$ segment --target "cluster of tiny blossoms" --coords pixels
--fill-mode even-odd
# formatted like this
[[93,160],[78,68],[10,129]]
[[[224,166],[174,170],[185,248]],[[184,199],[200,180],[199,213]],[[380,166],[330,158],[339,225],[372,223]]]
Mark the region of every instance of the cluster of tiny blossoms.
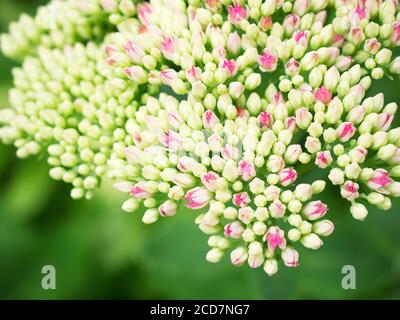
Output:
[[[328,206],[317,198],[328,182],[339,187],[341,197],[350,202],[350,212],[355,219],[364,220],[368,213],[366,205],[374,205],[383,210],[391,208],[391,198],[400,195],[400,128],[390,128],[398,106],[394,103],[385,103],[383,93],[371,96],[367,93],[374,80],[387,76],[392,78],[400,74],[400,57],[395,57],[396,47],[400,45],[400,14],[397,0],[361,0],[356,1],[306,0],[237,0],[154,0],[147,2],[127,0],[90,0],[96,8],[101,3],[103,9],[88,16],[88,21],[107,22],[104,30],[110,30],[99,44],[62,42],[64,46],[36,39],[34,56],[25,58],[23,68],[14,70],[15,86],[10,95],[12,108],[1,111],[0,139],[15,144],[19,158],[47,151],[51,177],[73,183],[72,197],[89,197],[105,173],[116,180],[115,188],[130,195],[122,207],[127,212],[144,211],[143,223],[152,223],[161,218],[175,215],[180,205],[199,211],[196,221],[201,231],[209,235],[207,261],[218,262],[227,251],[234,266],[247,263],[251,268],[263,267],[268,276],[277,273],[279,259],[288,267],[297,267],[299,263],[298,243],[309,249],[318,249],[335,228],[333,222],[327,219]],[[320,170],[324,179],[305,184],[302,178],[309,169]],[[3,51],[16,58],[26,51],[23,46],[13,47],[2,40]],[[72,41],[97,40],[78,36]],[[62,33],[65,27],[57,27],[57,32]]]
[[1,43],[1,49],[5,55],[13,59],[21,60],[30,55],[35,55],[39,46],[43,46],[50,48],[63,48],[67,45],[85,41],[102,41],[105,35],[110,29],[107,23],[107,19],[108,15],[103,11],[100,0],[90,0],[86,1],[76,0],[52,0],[50,4],[39,8],[36,17],[33,18],[26,14],[22,14],[18,22],[14,22],[10,24],[10,29],[8,34],[3,34],[0,39]]

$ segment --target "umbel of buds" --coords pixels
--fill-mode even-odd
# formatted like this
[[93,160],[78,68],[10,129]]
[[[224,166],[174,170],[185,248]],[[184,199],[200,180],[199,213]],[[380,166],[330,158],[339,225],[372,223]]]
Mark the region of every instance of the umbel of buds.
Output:
[[[55,1],[40,9],[36,18],[23,17],[10,27],[10,33],[2,36],[1,48],[8,57],[23,60],[22,66],[13,71],[14,87],[10,92],[10,108],[0,111],[0,140],[17,147],[17,156],[47,155],[51,177],[73,184],[72,198],[90,198],[105,174],[115,181],[114,188],[128,195],[122,210],[129,212],[144,212],[142,220],[148,224],[176,214],[181,206],[197,211],[196,223],[201,231],[209,235],[206,259],[213,263],[220,261],[227,252],[235,267],[246,263],[251,268],[262,267],[268,275],[276,274],[280,265],[292,268],[300,265],[298,246],[316,250],[334,230],[327,204],[318,199],[328,183],[337,186],[340,196],[350,203],[350,213],[355,219],[364,220],[371,205],[387,211],[391,206],[391,198],[400,196],[400,129],[391,127],[398,107],[395,103],[385,103],[383,93],[372,95],[369,90],[375,81],[386,75],[393,79],[400,75],[400,61],[393,49],[400,45],[400,15],[398,1],[327,1],[279,1],[213,1],[153,0],[147,2],[128,0],[91,0],[79,5],[76,0]],[[305,184],[302,176],[308,169],[326,172],[327,179]],[[43,12],[61,11],[51,28],[45,25]]]

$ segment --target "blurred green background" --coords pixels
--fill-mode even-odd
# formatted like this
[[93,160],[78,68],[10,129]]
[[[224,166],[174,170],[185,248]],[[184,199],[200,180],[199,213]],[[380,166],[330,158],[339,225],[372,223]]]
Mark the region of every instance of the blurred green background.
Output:
[[[48,169],[41,159],[32,159],[25,161],[16,160],[14,148],[0,145],[0,299],[7,299],[258,299],[400,299],[400,201],[394,201],[392,210],[385,212],[371,209],[366,222],[355,221],[349,213],[347,204],[340,198],[338,190],[328,189],[322,199],[330,205],[329,217],[336,223],[336,229],[319,251],[301,250],[301,266],[295,270],[283,267],[272,279],[266,275],[262,269],[252,270],[246,266],[238,268],[232,267],[227,256],[220,264],[210,264],[205,261],[207,237],[201,233],[193,222],[195,215],[182,209],[175,218],[165,219],[149,227],[141,223],[141,213],[125,214],[119,208],[123,200],[118,193],[111,191],[110,184],[105,182],[92,201],[74,201],[69,198],[69,187],[48,177]],[[47,2],[42,0],[0,0],[0,32],[5,32],[9,22],[16,19],[21,12],[34,13],[38,5]],[[1,56],[0,97],[1,106],[7,106],[7,91],[12,84],[11,74],[12,62]],[[371,92],[385,91],[386,102],[393,101],[400,102],[400,85],[398,81],[380,81]],[[56,268],[57,290],[43,290],[41,286],[41,268],[49,264]],[[357,272],[357,290],[344,290],[341,286],[343,265],[353,265]]]

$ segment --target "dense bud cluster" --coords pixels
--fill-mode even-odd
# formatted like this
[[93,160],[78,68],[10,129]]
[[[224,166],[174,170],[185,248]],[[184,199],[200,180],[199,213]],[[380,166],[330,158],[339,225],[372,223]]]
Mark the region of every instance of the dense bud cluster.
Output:
[[75,0],[52,0],[50,4],[39,8],[36,17],[33,18],[26,14],[22,14],[18,22],[11,23],[9,33],[1,35],[1,48],[4,54],[11,58],[21,60],[30,55],[35,55],[39,46],[44,46],[48,48],[64,48],[64,46],[73,44],[77,42],[97,41],[101,42],[110,28],[107,24],[107,15],[102,8],[100,0],[91,0],[87,1]]
[[[47,151],[52,177],[73,183],[73,198],[90,197],[104,173],[116,181],[115,188],[129,195],[122,208],[127,212],[144,211],[143,223],[152,223],[161,218],[175,215],[181,203],[200,212],[195,220],[201,231],[209,235],[207,261],[218,262],[228,250],[233,265],[247,264],[253,268],[262,266],[269,276],[277,272],[279,259],[288,267],[299,266],[298,243],[309,249],[318,249],[333,231],[335,225],[327,218],[328,206],[317,198],[328,183],[338,186],[342,197],[351,203],[350,212],[355,219],[365,220],[369,203],[385,210],[391,208],[391,197],[400,196],[400,128],[390,128],[398,106],[394,103],[385,103],[383,93],[372,96],[367,93],[374,80],[384,76],[395,77],[400,73],[400,61],[393,49],[400,45],[400,15],[397,1],[364,0],[356,1],[298,0],[293,1],[267,0],[232,1],[228,0],[154,0],[147,2],[124,0],[102,0],[102,12],[92,12],[89,21],[107,21],[109,31],[100,44],[79,44],[85,37],[63,42],[64,47],[37,40],[37,57],[26,57],[22,68],[14,71],[15,87],[10,94],[12,108],[1,111],[0,138],[6,143],[15,143],[19,158]],[[321,170],[328,179],[305,183],[302,179],[306,170]],[[27,52],[21,48],[13,50],[7,42],[2,43],[5,53]]]

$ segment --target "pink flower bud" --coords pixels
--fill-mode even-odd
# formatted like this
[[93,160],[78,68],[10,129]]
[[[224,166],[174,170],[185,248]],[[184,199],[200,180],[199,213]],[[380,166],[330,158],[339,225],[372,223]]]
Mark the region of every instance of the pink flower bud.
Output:
[[106,45],[105,50],[107,58],[107,62],[110,66],[111,65],[116,62],[115,61],[114,55],[118,52],[118,48],[112,45]]
[[357,146],[349,152],[349,154],[354,162],[360,163],[364,162],[366,156],[368,152],[367,149],[361,146]]
[[285,103],[285,100],[283,94],[281,92],[277,92],[274,96],[272,102],[275,107],[279,104]]
[[311,5],[311,1],[309,0],[295,0],[293,6],[293,12],[299,15],[299,16],[303,16],[308,10]]
[[361,27],[357,26],[358,27],[353,27],[350,29],[348,37],[351,42],[356,45],[360,45],[365,39],[365,36]]
[[236,107],[237,113],[237,117],[240,118],[246,119],[249,118],[250,114],[249,113],[246,109],[242,108],[239,106]]
[[133,62],[139,64],[143,63],[142,62],[142,60],[145,54],[145,52],[142,46],[137,42],[133,40],[129,40],[125,46],[125,50],[128,55],[132,61]]
[[227,144],[223,149],[222,147],[221,154],[225,160],[233,159],[234,160],[238,158],[239,154],[239,150],[235,147],[231,145]]
[[178,74],[175,70],[171,69],[167,69],[160,72],[160,74],[161,81],[165,84],[170,86],[173,80],[177,78],[178,78]]
[[186,71],[186,76],[187,80],[191,83],[193,83],[199,80],[201,75],[201,69],[197,67],[193,66],[191,68]]
[[276,218],[281,218],[284,216],[286,209],[285,205],[280,201],[278,200],[274,200],[270,205],[268,208],[270,212],[271,217]]
[[249,196],[247,192],[241,192],[243,193],[238,193],[233,195],[233,200],[232,200],[235,205],[239,207],[246,207],[250,202],[251,201]]
[[339,56],[337,60],[335,65],[340,72],[344,72],[344,71],[348,70],[351,65],[353,61],[353,60],[351,57],[347,56]]
[[374,55],[378,52],[381,46],[380,42],[375,38],[371,38],[371,39],[366,40],[364,46],[364,50]]
[[166,200],[159,208],[159,212],[161,216],[166,217],[173,216],[176,214],[177,210],[177,206],[176,202],[170,200]]
[[269,250],[273,251],[278,247],[283,250],[286,248],[286,240],[284,236],[284,231],[279,228],[280,227],[272,226],[268,231],[264,237],[264,241],[267,241]]
[[277,64],[278,58],[271,52],[266,49],[265,49],[259,59],[260,70],[264,72],[270,72],[275,71],[276,67],[277,69]]
[[133,186],[131,190],[131,194],[133,197],[140,198],[146,198],[150,197],[150,193],[146,191],[145,186],[145,182],[139,182]]
[[232,33],[231,32],[228,36],[227,43],[227,48],[231,53],[236,54],[238,53],[241,47],[241,39],[238,33],[236,31]]
[[172,128],[179,129],[182,124],[184,123],[184,119],[183,118],[179,112],[169,112],[168,114],[168,118],[169,124]]
[[173,58],[173,55],[176,51],[176,40],[170,37],[164,37],[164,38],[161,44],[161,51],[166,58],[170,60],[174,59]]
[[308,33],[305,31],[296,31],[293,35],[293,39],[295,40],[297,44],[301,46],[306,47],[308,46]]
[[139,4],[137,8],[138,12],[138,16],[140,20],[144,25],[148,25],[149,23],[150,17],[153,12],[152,6],[146,2]]
[[323,220],[316,222],[313,226],[313,231],[317,234],[323,236],[329,236],[334,230],[334,224],[329,220]]
[[330,65],[334,63],[338,57],[340,53],[339,49],[335,47],[328,47],[330,48],[326,48],[327,55],[325,63],[328,65]]
[[139,66],[131,66],[133,67],[125,68],[124,71],[125,73],[128,77],[130,79],[137,83],[141,84],[145,82],[146,82],[147,77],[146,73],[143,68],[142,68]]
[[365,3],[365,1],[360,1],[357,6],[354,12],[355,15],[361,20],[366,18],[367,16],[367,9],[363,3]]
[[366,108],[362,105],[358,105],[360,106],[355,107],[349,111],[348,115],[347,116],[347,120],[354,123],[358,124],[359,123],[363,120],[366,113]]
[[282,157],[277,155],[271,155],[268,160],[267,163],[267,167],[269,171],[275,173],[275,172],[279,172],[281,170],[285,167],[285,163]]
[[383,194],[389,194],[389,193],[385,188],[389,186],[389,185],[393,183],[393,180],[389,177],[389,173],[386,170],[382,169],[376,169],[373,175],[368,182],[368,186],[372,189]]
[[343,44],[345,39],[344,38],[342,35],[338,34],[335,33],[332,38],[332,45],[333,47],[337,47],[337,48],[342,46]]
[[234,3],[233,7],[231,4],[229,7],[229,21],[234,24],[238,25],[243,20],[247,19],[248,13],[246,9],[239,4],[235,3]]
[[351,181],[346,181],[341,188],[341,193],[342,197],[350,201],[352,201],[360,196],[358,191],[360,186],[356,183]]
[[328,210],[327,205],[318,200],[319,201],[314,201],[310,202],[304,207],[303,211],[309,220],[314,220],[318,219],[322,217],[326,214]]
[[289,185],[297,179],[297,173],[295,169],[291,168],[285,168],[279,172],[279,176],[280,184],[283,186],[287,186]]
[[220,150],[221,147],[224,141],[224,140],[221,136],[216,133],[213,133],[208,139],[207,141],[209,145],[211,150]]
[[286,63],[285,67],[285,71],[287,75],[293,76],[299,73],[300,69],[300,65],[298,61],[296,59],[292,58]]
[[231,238],[236,239],[240,238],[244,230],[244,228],[240,222],[236,221],[235,222],[225,225],[224,230],[224,235]]
[[298,267],[299,265],[299,253],[294,249],[289,247],[282,251],[282,259],[287,267]]
[[320,23],[322,24],[320,25],[324,25],[326,21],[327,17],[327,13],[324,9],[324,11],[321,11],[316,14],[315,17],[314,21]]
[[356,130],[352,122],[345,122],[341,124],[340,124],[338,128],[337,129],[337,133],[339,137],[339,139],[343,142],[345,142],[351,139],[355,133]]
[[210,194],[207,189],[199,187],[195,187],[186,193],[184,200],[185,200],[189,201],[184,205],[188,207],[188,208],[195,209],[199,209],[204,207],[207,205],[211,198]]
[[241,176],[244,181],[248,181],[256,175],[256,173],[255,168],[253,163],[250,163],[243,160],[242,159],[239,163],[238,168],[239,175]]
[[300,144],[296,144],[292,145],[289,145],[286,150],[284,157],[287,162],[291,164],[295,163],[298,159],[301,153],[302,153],[302,149]]
[[259,126],[262,128],[270,128],[272,124],[273,121],[271,113],[266,111],[264,111],[259,114],[258,119]]
[[297,127],[296,122],[296,120],[294,116],[290,116],[290,117],[285,118],[284,123],[284,128],[290,130],[292,133],[296,131]]
[[235,60],[231,59],[230,60],[226,59],[224,59],[221,64],[221,67],[226,69],[229,73],[231,76],[236,74],[237,70],[237,66]]
[[272,19],[270,16],[263,16],[260,20],[259,22],[259,26],[262,31],[267,31],[271,29],[273,24]]
[[216,182],[219,177],[215,172],[209,171],[211,172],[206,173],[201,176],[201,180],[205,187],[210,191],[216,191],[217,187],[216,186]]
[[390,126],[394,118],[393,114],[388,112],[387,112],[380,114],[378,118],[377,129],[382,131],[386,131]]
[[332,158],[330,151],[320,151],[322,152],[318,152],[316,156],[315,163],[318,167],[323,168],[323,169],[329,166],[333,159]]
[[236,99],[240,97],[242,94],[244,90],[244,85],[241,83],[237,81],[236,81],[229,83],[229,93],[231,96],[231,97]]
[[265,189],[264,194],[266,198],[268,201],[272,201],[278,199],[280,194],[280,188],[276,187],[278,186],[271,185]]
[[219,124],[219,120],[218,118],[213,111],[209,110],[206,110],[203,115],[203,119],[202,120],[204,128],[208,129],[212,129],[218,122]]
[[297,109],[296,114],[296,123],[300,129],[306,129],[309,125],[310,124],[312,119],[312,115],[307,109],[302,107],[302,108]]
[[190,172],[192,171],[193,167],[196,163],[196,160],[192,158],[187,156],[184,156],[179,159],[177,166],[177,167],[180,171],[185,173]]
[[170,130],[166,130],[168,131],[160,137],[160,143],[169,149],[169,150],[174,152],[175,151],[179,150],[181,146],[182,140],[179,134]]
[[295,30],[298,30],[300,23],[300,18],[298,15],[294,14],[289,14],[285,16],[282,26],[284,29],[288,34],[292,34]]
[[331,92],[325,87],[323,86],[319,88],[318,88],[315,93],[315,99],[325,104],[327,104],[332,100],[332,96]]
[[254,216],[254,212],[252,208],[248,207],[242,207],[244,208],[240,208],[238,214],[238,219],[242,221],[243,223],[247,225],[248,224],[253,220]]
[[400,45],[400,21],[395,21],[393,24],[393,31],[391,37],[391,41],[396,45]]
[[247,260],[248,256],[247,250],[245,248],[241,247],[240,247],[233,250],[232,251],[230,256],[232,264],[236,266],[240,266],[241,265]]

